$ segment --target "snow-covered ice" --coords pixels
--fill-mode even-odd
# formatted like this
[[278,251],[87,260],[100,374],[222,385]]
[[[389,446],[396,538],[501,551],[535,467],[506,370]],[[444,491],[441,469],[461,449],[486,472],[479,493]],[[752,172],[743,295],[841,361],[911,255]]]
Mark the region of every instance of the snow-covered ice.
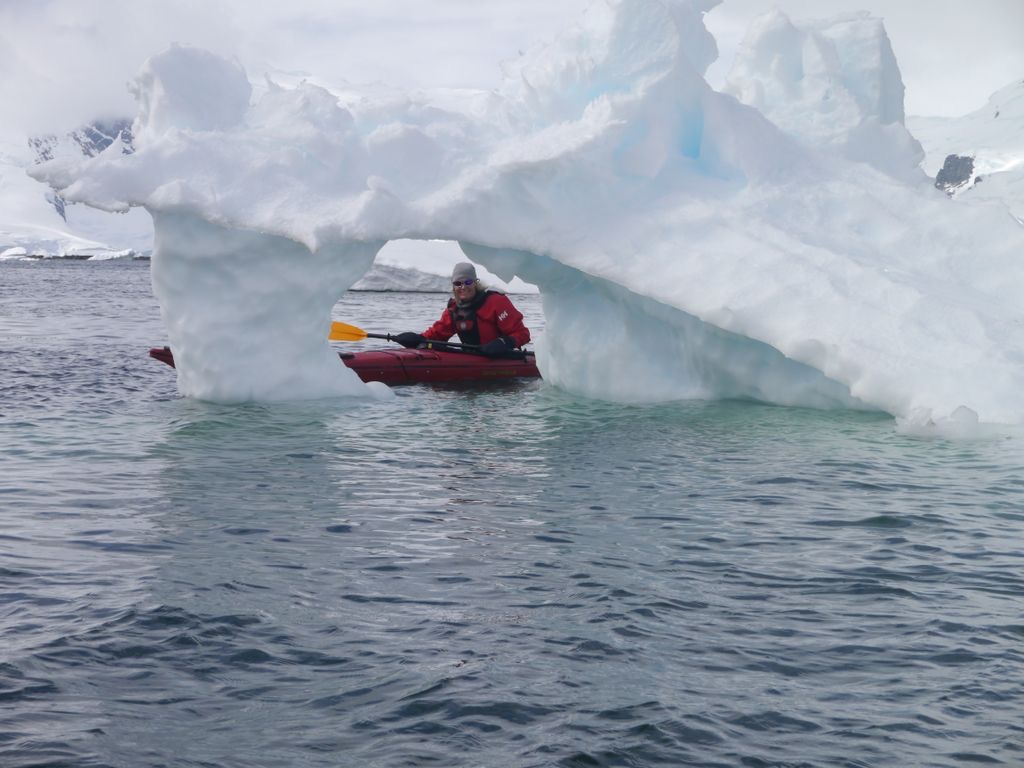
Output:
[[703,77],[717,50],[701,18],[718,0],[616,0],[594,4],[578,25],[509,66],[503,87],[493,92],[416,92],[399,97],[385,89],[337,94],[310,83],[261,85],[257,99],[242,67],[196,48],[174,47],[151,58],[134,84],[140,111],[133,128],[136,152],[126,155],[114,147],[91,159],[58,158],[32,171],[69,199],[114,212],[142,205],[154,216],[153,282],[175,351],[181,393],[216,400],[359,394],[367,388],[336,360],[325,340],[332,304],[367,272],[384,243],[401,239],[458,241],[465,254],[505,281],[517,277],[540,288],[547,326],[537,352],[547,382],[593,397],[639,402],[694,397],[748,397],[784,404],[881,409],[911,428],[942,422],[1020,424],[1024,419],[1023,228],[1002,203],[947,199],[919,169],[922,148],[904,127],[901,77],[882,23],[865,15],[804,23],[774,13],[754,26],[724,92],[713,91]]

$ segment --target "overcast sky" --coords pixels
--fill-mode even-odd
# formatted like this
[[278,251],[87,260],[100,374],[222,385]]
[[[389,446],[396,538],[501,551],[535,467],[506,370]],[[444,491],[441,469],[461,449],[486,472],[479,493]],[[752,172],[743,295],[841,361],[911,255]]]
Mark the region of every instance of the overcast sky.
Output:
[[[33,132],[67,128],[102,113],[134,114],[125,86],[146,58],[174,42],[196,45],[239,58],[255,81],[269,68],[321,75],[325,80],[380,81],[403,87],[493,87],[500,81],[500,63],[534,43],[552,39],[560,29],[578,19],[588,0],[290,0],[0,0],[0,92],[5,128]],[[960,115],[980,107],[992,92],[1024,76],[1024,0],[726,0],[707,16],[707,25],[718,40],[721,58],[708,73],[712,85],[719,85],[751,17],[777,6],[795,18],[822,18],[862,8],[884,19],[904,77],[907,114]]]

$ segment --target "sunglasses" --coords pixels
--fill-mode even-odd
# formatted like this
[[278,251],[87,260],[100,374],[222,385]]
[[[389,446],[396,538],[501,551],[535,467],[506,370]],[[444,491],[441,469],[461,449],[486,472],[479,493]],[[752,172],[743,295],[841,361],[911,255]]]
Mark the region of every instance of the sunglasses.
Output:
[[474,284],[476,280],[465,280],[463,281],[453,281],[452,285],[455,288],[468,287]]

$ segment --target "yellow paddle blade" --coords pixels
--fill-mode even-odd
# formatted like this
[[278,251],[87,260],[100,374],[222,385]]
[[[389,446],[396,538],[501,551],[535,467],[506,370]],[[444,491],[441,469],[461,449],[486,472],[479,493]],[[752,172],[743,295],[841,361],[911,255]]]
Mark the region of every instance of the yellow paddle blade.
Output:
[[352,325],[336,321],[332,322],[328,340],[335,341],[358,341],[368,338],[368,333],[364,330]]

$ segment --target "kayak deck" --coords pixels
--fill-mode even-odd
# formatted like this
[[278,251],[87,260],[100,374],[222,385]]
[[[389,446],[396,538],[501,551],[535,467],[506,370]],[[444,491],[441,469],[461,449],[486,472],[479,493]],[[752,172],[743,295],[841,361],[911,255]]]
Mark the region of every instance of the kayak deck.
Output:
[[522,358],[489,358],[471,353],[428,349],[402,349],[398,350],[373,350],[355,353],[339,353],[343,363],[353,370],[365,381],[379,381],[387,384],[486,381],[515,378],[536,378],[540,376],[533,354],[525,353]]
[[[523,378],[540,378],[533,353],[525,352],[521,357],[491,358],[466,352],[431,349],[391,349],[385,350],[371,350],[353,353],[340,352],[339,356],[343,364],[350,368],[365,382],[381,382],[387,384],[434,383],[451,382],[482,382]],[[172,350],[167,346],[150,348],[148,355],[170,366],[175,367]]]

